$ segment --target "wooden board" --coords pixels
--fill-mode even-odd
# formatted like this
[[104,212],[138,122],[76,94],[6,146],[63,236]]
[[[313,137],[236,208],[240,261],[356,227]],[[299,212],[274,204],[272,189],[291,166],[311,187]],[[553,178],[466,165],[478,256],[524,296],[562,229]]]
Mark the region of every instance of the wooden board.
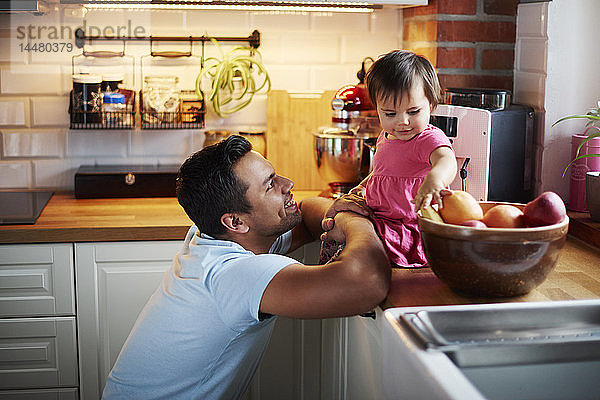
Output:
[[273,165],[278,174],[288,177],[294,181],[296,190],[323,190],[328,188],[327,182],[320,178],[317,170],[314,152],[314,144],[313,133],[317,131],[320,126],[331,126],[331,101],[336,91],[314,92],[289,92],[281,90],[271,90],[268,95],[267,110],[267,129],[266,136],[267,158]]

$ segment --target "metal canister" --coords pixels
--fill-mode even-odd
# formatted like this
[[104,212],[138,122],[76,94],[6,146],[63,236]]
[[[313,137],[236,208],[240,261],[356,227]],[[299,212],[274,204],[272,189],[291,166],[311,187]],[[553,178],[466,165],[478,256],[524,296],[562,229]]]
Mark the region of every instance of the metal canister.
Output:
[[123,83],[123,74],[119,72],[114,72],[112,73],[106,73],[102,75],[101,91],[106,92],[115,92],[119,89],[118,85]]
[[81,123],[97,123],[101,122],[101,107],[102,103],[101,96],[101,86],[102,78],[100,75],[88,74],[80,74],[72,76],[73,84],[73,94],[72,103],[73,121]]

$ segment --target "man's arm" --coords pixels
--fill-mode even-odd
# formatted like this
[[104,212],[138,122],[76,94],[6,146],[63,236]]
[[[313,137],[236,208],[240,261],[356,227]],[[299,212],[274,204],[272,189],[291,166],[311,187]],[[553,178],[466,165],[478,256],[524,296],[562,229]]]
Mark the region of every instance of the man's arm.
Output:
[[[354,315],[372,310],[385,299],[390,285],[391,272],[387,255],[383,245],[378,237],[372,224],[368,219],[350,212],[342,212],[335,216],[335,230],[344,237],[346,244],[345,248],[335,260],[323,266],[308,266],[300,264],[292,264],[279,271],[268,285],[261,300],[260,311],[264,313],[297,318],[324,318]],[[320,212],[314,222],[319,225],[322,214]]]

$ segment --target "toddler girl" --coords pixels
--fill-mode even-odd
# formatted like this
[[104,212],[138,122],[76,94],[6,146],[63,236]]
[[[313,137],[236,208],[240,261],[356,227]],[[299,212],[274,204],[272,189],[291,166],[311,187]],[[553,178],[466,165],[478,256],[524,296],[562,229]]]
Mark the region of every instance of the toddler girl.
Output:
[[380,236],[385,243],[390,261],[398,267],[422,267],[427,265],[418,228],[416,211],[434,202],[442,206],[443,192],[453,180],[457,169],[456,160],[449,140],[443,131],[429,123],[431,111],[441,102],[441,90],[435,70],[427,59],[411,52],[398,50],[382,56],[370,68],[366,77],[366,84],[371,101],[377,110],[382,130],[377,140],[372,172],[346,196],[338,199],[326,214],[322,227],[331,229],[331,218],[337,212],[345,210],[356,211],[350,203],[362,201],[357,197],[366,199],[366,205],[372,210],[372,217]]

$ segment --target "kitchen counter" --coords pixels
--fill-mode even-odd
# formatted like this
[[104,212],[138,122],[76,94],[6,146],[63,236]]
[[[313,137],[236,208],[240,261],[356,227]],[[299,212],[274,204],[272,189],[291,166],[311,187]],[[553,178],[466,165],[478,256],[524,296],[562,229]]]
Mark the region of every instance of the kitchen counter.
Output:
[[437,278],[430,268],[412,269],[394,269],[392,275],[392,286],[389,295],[382,308],[413,306],[451,305],[498,302],[546,301],[600,298],[600,249],[589,245],[569,235],[562,251],[556,267],[542,284],[526,295],[509,298],[483,298],[462,296],[454,292],[450,288]]
[[[183,240],[192,223],[174,197],[153,198],[76,199],[71,192],[67,194],[54,194],[34,225],[0,225],[0,244],[13,243],[41,243],[119,241],[154,240]],[[319,191],[294,191],[294,199],[299,201],[305,198],[318,195]]]
[[[88,199],[75,199],[72,194],[58,194],[53,196],[34,225],[10,225],[0,226],[0,244],[13,243],[38,243],[155,240],[183,240],[191,222],[175,198]],[[392,276],[392,289],[382,308],[403,306],[461,304],[513,301],[539,301],[600,298],[600,249],[589,245],[573,237],[569,236],[555,269],[544,283],[527,295],[508,299],[464,297],[453,292],[433,274],[429,268],[417,269],[394,269]],[[296,201],[320,194],[315,191],[294,191]]]

